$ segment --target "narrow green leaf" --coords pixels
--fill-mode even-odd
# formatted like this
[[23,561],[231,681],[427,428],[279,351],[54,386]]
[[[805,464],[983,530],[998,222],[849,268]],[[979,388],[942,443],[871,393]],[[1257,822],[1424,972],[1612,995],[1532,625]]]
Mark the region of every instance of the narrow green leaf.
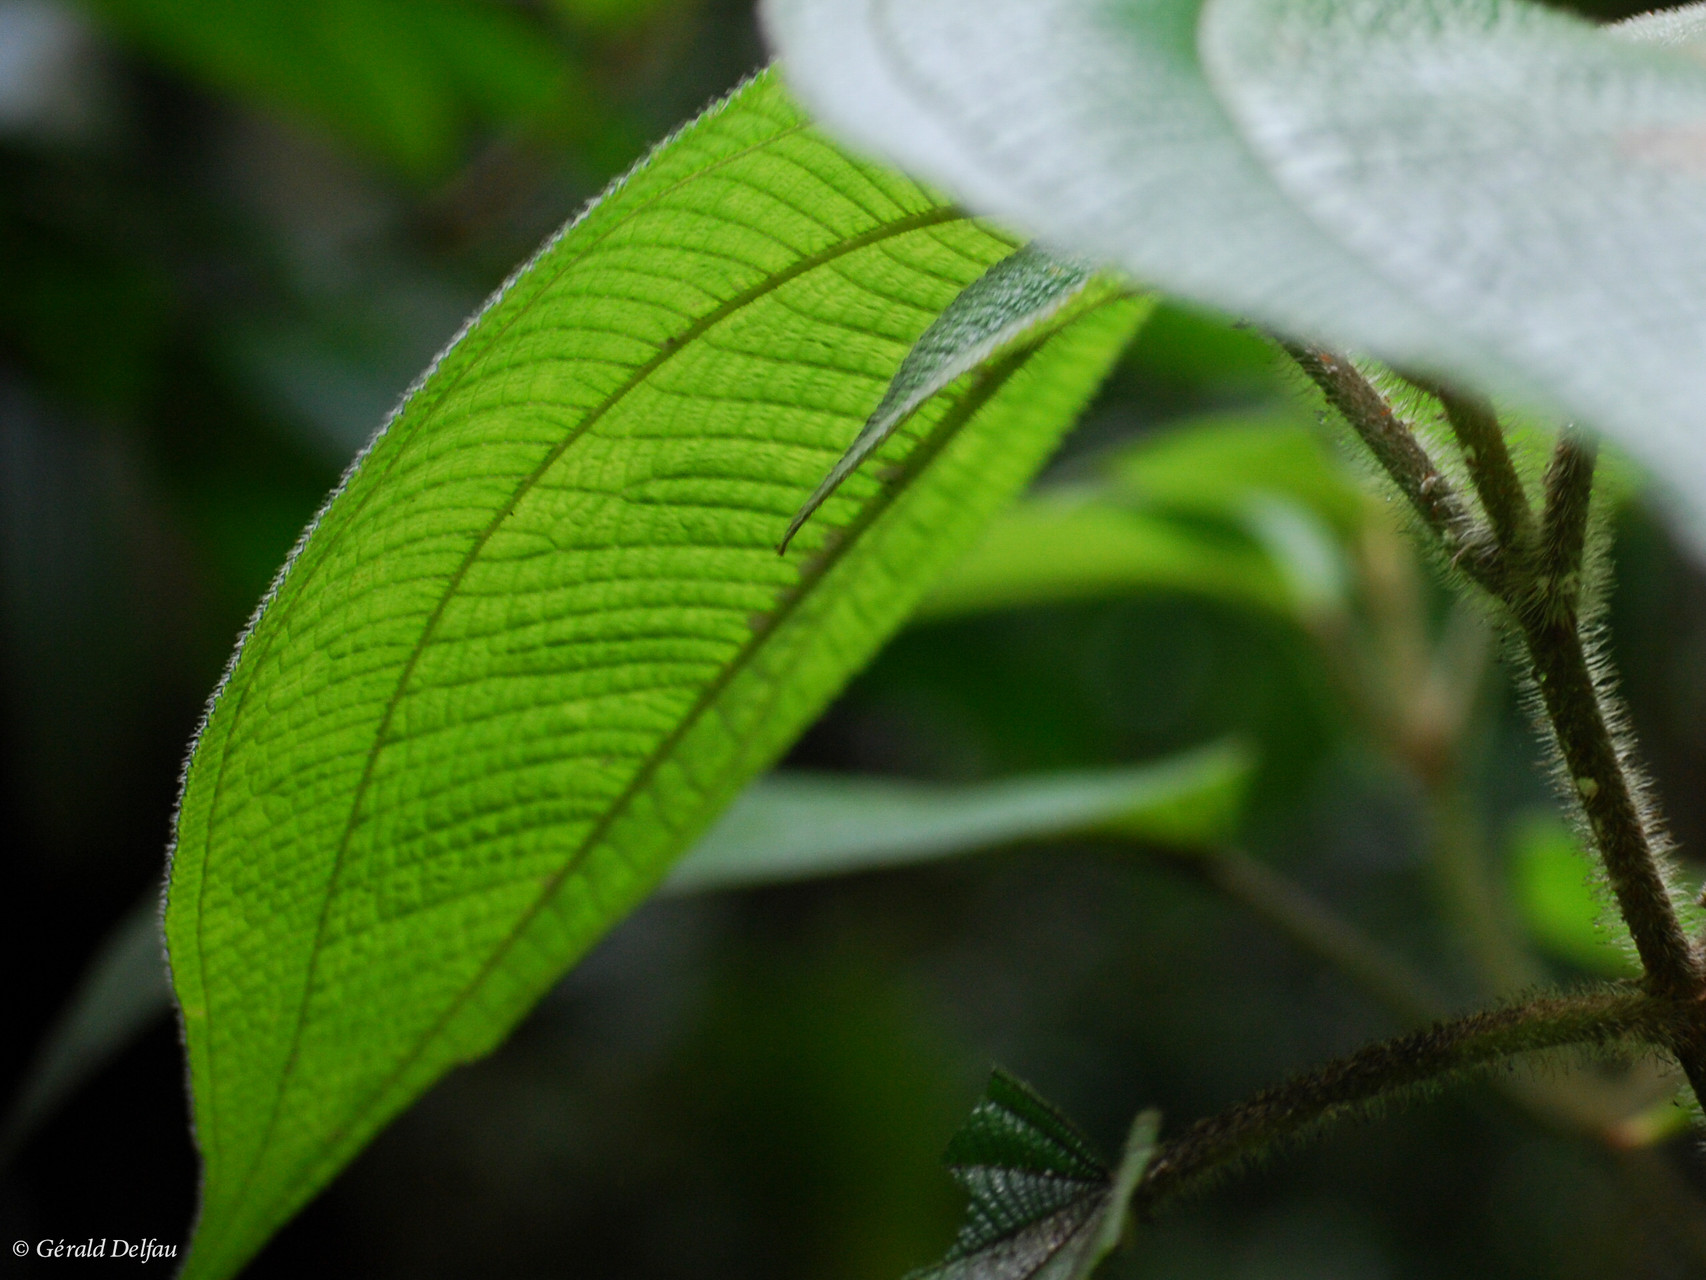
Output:
[[954,1177],[968,1193],[967,1219],[953,1247],[940,1263],[912,1274],[909,1280],[1087,1280],[1119,1244],[1125,1232],[1130,1198],[1153,1156],[1158,1120],[1153,1112],[1142,1113],[1134,1123],[1118,1172],[1111,1172],[1072,1123],[1020,1081],[997,1068],[982,1099],[950,1142],[945,1158]]
[[781,542],[783,550],[824,500],[926,400],[1062,310],[1089,286],[1094,269],[1085,262],[1057,257],[1029,244],[998,262],[963,291],[922,334],[903,362],[885,394],[853,442],[793,518]]
[[1695,532],[1706,533],[1706,168],[1698,160],[1706,123],[1706,66],[1687,52],[1625,37],[1692,31],[1696,15],[1615,35],[1526,0],[914,0],[764,0],[768,28],[809,106],[844,136],[943,185],[970,207],[1182,297],[1605,430],[1692,505]]
[[0,1132],[0,1158],[11,1154],[74,1092],[147,1027],[169,1010],[171,1000],[163,954],[157,886],[117,923],[97,951],[62,1012],[47,1033],[25,1075]]
[[692,892],[909,865],[1000,845],[1110,828],[1180,846],[1206,846],[1225,841],[1236,823],[1249,771],[1247,755],[1232,746],[1219,746],[1155,764],[1020,778],[968,786],[941,786],[886,779],[780,773],[762,779],[746,791],[672,872],[664,889],[675,892]]
[[642,898],[748,780],[767,766],[901,621],[932,577],[1039,465],[1140,321],[1145,304],[1115,299],[999,359],[926,403],[878,453],[888,478],[852,475],[790,558],[774,555],[775,538],[805,491],[870,412],[921,331],[1012,245],[906,179],[852,158],[814,131],[769,77],[763,75],[667,143],[520,272],[441,359],[346,478],[272,591],[219,690],[187,770],[165,924],[183,1013],[205,1177],[202,1212],[186,1275],[228,1276],[387,1121],[453,1064],[487,1053],[573,959]]

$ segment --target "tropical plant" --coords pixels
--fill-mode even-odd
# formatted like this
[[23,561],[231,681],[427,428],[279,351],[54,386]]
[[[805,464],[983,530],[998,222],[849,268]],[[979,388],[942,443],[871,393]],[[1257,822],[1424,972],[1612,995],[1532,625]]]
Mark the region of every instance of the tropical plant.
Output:
[[[1597,631],[1608,583],[1605,527],[1635,473],[1600,457],[1600,434],[1643,466],[1697,548],[1706,536],[1705,5],[1606,28],[1513,0],[769,0],[764,18],[780,59],[671,137],[552,239],[465,325],[347,472],[265,595],[209,707],[185,775],[166,894],[165,935],[189,1064],[203,1198],[185,1276],[231,1276],[389,1122],[452,1067],[490,1052],[573,963],[650,894],[810,877],[1071,832],[1156,845],[1365,987],[1413,1027],[1185,1126],[1142,1113],[1114,1167],[1026,1086],[999,1072],[948,1156],[972,1200],[968,1226],[931,1278],[1080,1280],[1104,1268],[1144,1217],[1326,1122],[1544,1051],[1595,1049],[1620,1067],[1502,1083],[1514,1105],[1612,1150],[1652,1141],[1680,1084],[1706,1098],[1706,956]],[[1461,1014],[1437,982],[1234,846],[1253,762],[1236,741],[1169,761],[958,788],[764,774],[908,616],[984,611],[1162,585],[1279,618],[1325,652],[1375,738],[1430,802],[1454,924],[1499,1003]],[[1162,296],[1242,316],[1346,426],[1456,601],[1439,625],[1386,510],[1344,481],[1296,415],[1210,424],[1106,458],[1090,477],[1008,505],[1048,459]],[[1519,848],[1519,909],[1540,944],[1615,980],[1547,991],[1462,823],[1464,782],[1491,622],[1523,684],[1581,845],[1596,857],[1630,955],[1596,933],[1578,852],[1555,822],[1533,825]],[[14,1121],[25,1126],[66,1088],[91,1028],[73,1017]],[[109,972],[149,970],[134,929]]]

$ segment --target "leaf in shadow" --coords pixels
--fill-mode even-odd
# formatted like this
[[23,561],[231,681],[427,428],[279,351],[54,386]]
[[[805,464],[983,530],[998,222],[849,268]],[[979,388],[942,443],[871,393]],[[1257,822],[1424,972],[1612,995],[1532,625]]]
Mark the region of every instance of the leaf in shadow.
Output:
[[1087,1280],[1121,1242],[1126,1230],[1130,1197],[1154,1153],[1158,1119],[1154,1111],[1141,1114],[1134,1122],[1119,1169],[1111,1172],[1072,1123],[1015,1077],[996,1069],[982,1099],[950,1142],[945,1158],[952,1174],[969,1195],[966,1223],[946,1257],[936,1265],[913,1273],[907,1280]]

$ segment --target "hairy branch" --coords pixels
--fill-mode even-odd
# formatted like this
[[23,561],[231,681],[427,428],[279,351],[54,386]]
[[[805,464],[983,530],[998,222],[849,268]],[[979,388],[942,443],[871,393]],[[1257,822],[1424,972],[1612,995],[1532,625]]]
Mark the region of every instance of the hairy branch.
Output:
[[1479,398],[1460,394],[1446,388],[1423,385],[1439,401],[1459,443],[1466,467],[1498,540],[1508,559],[1523,556],[1533,541],[1534,517],[1491,404]]
[[[1514,504],[1526,502],[1505,449],[1491,408],[1448,392],[1437,392],[1462,443],[1476,484],[1493,522],[1493,546],[1478,552],[1472,521],[1413,436],[1374,386],[1341,357],[1281,340],[1282,344],[1352,425],[1457,563],[1509,611],[1531,664],[1534,681],[1572,798],[1579,804],[1644,967],[1647,987],[1655,995],[1693,1004],[1706,994],[1706,972],[1680,925],[1669,888],[1659,822],[1642,804],[1634,768],[1613,737],[1602,680],[1598,680],[1581,633],[1578,596],[1593,478],[1593,446],[1571,431],[1563,434],[1548,474],[1538,556],[1531,554]],[[1706,1102],[1706,1016],[1696,1014],[1690,1034],[1672,1036],[1671,1044],[1698,1097]]]
[[1686,1034],[1690,1011],[1675,1001],[1620,986],[1481,1012],[1370,1046],[1195,1124],[1163,1145],[1133,1195],[1134,1209],[1146,1216],[1168,1202],[1204,1188],[1239,1165],[1258,1158],[1279,1143],[1303,1137],[1325,1121],[1405,1098],[1466,1072],[1496,1064],[1513,1055],[1570,1046],[1648,1045],[1671,1048],[1678,1034]]
[[1435,465],[1410,428],[1398,418],[1379,390],[1347,359],[1321,349],[1280,338],[1281,345],[1358,434],[1428,528],[1442,544],[1453,560],[1480,584],[1495,592],[1502,574],[1497,543],[1489,532],[1483,531],[1447,476]]
[[1545,480],[1546,495],[1536,582],[1541,597],[1534,604],[1547,613],[1574,611],[1578,606],[1597,449],[1596,441],[1568,426],[1560,433]]

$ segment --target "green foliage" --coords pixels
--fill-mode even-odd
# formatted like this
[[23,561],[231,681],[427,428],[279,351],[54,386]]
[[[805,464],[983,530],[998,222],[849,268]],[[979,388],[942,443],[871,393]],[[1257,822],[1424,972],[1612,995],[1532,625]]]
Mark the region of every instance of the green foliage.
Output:
[[949,0],[893,7],[870,0],[768,0],[764,8],[788,73],[809,105],[845,137],[942,184],[976,211],[1002,218],[1058,247],[1118,265],[1143,282],[1276,328],[1576,417],[1610,433],[1698,508],[1706,499],[1706,365],[1699,360],[1706,178],[1693,156],[1706,115],[1706,66],[1671,49],[1643,47],[1526,0],[1160,0],[1153,2]]
[[856,467],[882,445],[919,406],[958,378],[992,359],[1001,349],[1025,338],[1034,328],[1069,305],[1089,285],[1094,270],[1085,264],[1060,260],[1029,244],[997,263],[958,294],[909,351],[883,397],[852,444],[793,518],[783,538],[783,549],[810,516]]
[[211,709],[186,777],[166,920],[175,982],[184,1017],[205,1170],[203,1212],[186,1275],[228,1275],[385,1122],[451,1065],[488,1051],[567,965],[658,883],[668,865],[752,776],[769,764],[902,618],[935,572],[1044,458],[1145,310],[1119,299],[1009,354],[925,405],[879,454],[889,478],[851,477],[791,559],[772,550],[801,491],[845,445],[930,319],[1011,247],[910,182],[850,158],[810,129],[769,78],[760,78],[682,132],[543,251],[467,329],[347,477],[266,601]]
[[676,867],[664,887],[666,891],[688,892],[901,866],[1014,842],[1105,832],[1181,848],[1212,847],[1232,838],[1250,769],[1243,751],[1223,746],[1154,764],[1011,779],[956,788],[896,780],[780,772],[754,783]]
[[1594,889],[1595,866],[1563,822],[1554,815],[1534,815],[1515,830],[1512,842],[1512,865],[1516,902],[1535,942],[1551,955],[1591,974],[1625,979],[1639,973],[1626,927]]
[[[1517,0],[766,0],[797,88],[856,144],[945,184],[946,196],[840,149],[765,74],[686,128],[527,263],[426,374],[326,506],[259,611],[211,708],[185,779],[167,921],[206,1175],[191,1276],[230,1275],[391,1118],[452,1066],[494,1047],[551,982],[644,897],[909,865],[1002,843],[1111,836],[1201,856],[1173,860],[1411,1019],[1446,1003],[1428,978],[1278,872],[1300,805],[1246,819],[1249,760],[1233,746],[1129,764],[1258,721],[1268,790],[1311,783],[1337,711],[1424,797],[1461,935],[1486,986],[1533,971],[1529,944],[1576,968],[1625,974],[1562,825],[1524,827],[1512,847],[1517,920],[1496,912],[1462,762],[1475,759],[1484,636],[1468,612],[1447,613],[1383,518],[1297,412],[1258,407],[1152,430],[1158,419],[1272,397],[1270,338],[1183,306],[1196,302],[1386,361],[1370,403],[1412,371],[1397,409],[1421,420],[1408,496],[1457,489],[1434,528],[1452,558],[1491,504],[1473,445],[1446,437],[1451,388],[1496,394],[1517,461],[1505,497],[1544,491],[1560,413],[1602,425],[1688,497],[1706,496],[1700,367],[1704,5],[1599,32]],[[546,151],[598,134],[562,171],[609,168],[631,140],[592,88],[671,79],[657,68],[727,14],[677,0],[84,1],[102,27],[198,82],[197,108],[234,96],[228,136],[252,136],[257,107],[345,145],[336,159],[293,147],[291,164],[340,170],[362,209],[394,202],[396,239],[285,247],[297,320],[255,313],[241,284],[213,341],[178,331],[216,273],[153,224],[170,202],[57,226],[9,151],[0,216],[16,274],[0,337],[51,395],[120,435],[150,415],[250,433],[284,403],[347,443],[399,343],[376,305],[372,353],[351,358],[368,281],[418,272],[429,253],[562,202]],[[1085,1280],[1119,1241],[1149,1172],[1176,1191],[1319,1120],[1529,1047],[1632,1040],[1686,1050],[1687,940],[1678,982],[1496,1010],[1372,1048],[1185,1131],[1153,1165],[1155,1118],[1142,1115],[1114,1172],[1052,1108],[1002,1074],[948,1153],[973,1205],[959,1244],[920,1280]],[[886,1124],[934,1133],[946,1068],[906,1048],[905,985],[856,946],[825,967],[763,961],[712,1000],[730,1144],[787,1143],[747,1166],[837,1205],[839,1227],[929,1200],[898,1169]],[[766,769],[920,602],[924,628],[872,699],[976,687],[977,727],[938,721],[867,767],[1005,780],[951,785]],[[4,1137],[16,1145],[165,1006],[153,915],[123,921],[29,1069]],[[1654,1141],[1648,1105],[1672,1087],[1642,1068],[1510,1096],[1595,1143]],[[1545,573],[1508,537],[1509,575],[1565,660],[1581,657],[1574,590],[1593,465],[1575,450],[1576,503],[1552,530]],[[1159,340],[1125,368],[1124,423],[1102,414],[1049,485],[997,516],[1051,450],[1151,305],[1123,294],[1125,275],[1178,293]],[[223,511],[209,560],[274,562],[270,525],[296,527],[325,478],[307,465],[292,492],[212,486],[186,503]],[[1612,695],[1584,661],[1567,671],[1579,713],[1559,734],[1604,749],[1572,785],[1589,802],[1628,772],[1599,723]],[[883,1242],[825,1246],[824,1274],[871,1275],[941,1225],[928,1203]],[[1199,1022],[1236,1019],[1236,998],[1208,998],[1212,943],[1194,961],[1165,956]],[[31,466],[27,403],[0,365],[0,448]],[[1233,630],[1255,632],[1307,671],[1277,696]],[[1003,898],[1016,930],[984,951],[1031,953],[1053,918]],[[265,218],[310,206],[263,158]],[[270,382],[269,409],[234,413],[222,380]],[[1190,887],[1155,877],[1140,944]],[[116,133],[69,165],[41,167],[93,211],[80,170]],[[815,894],[658,910],[732,916]],[[423,270],[389,301],[458,290]],[[1015,664],[961,646],[966,635],[1012,642]],[[1094,960],[1097,936],[1072,909],[1069,946]],[[1071,615],[965,616],[1068,601]],[[670,86],[655,120],[705,91]],[[54,708],[67,739],[95,717]],[[1649,841],[1622,825],[1635,871]],[[340,253],[377,261],[340,278]]]
[[944,1159],[969,1197],[966,1222],[949,1254],[935,1266],[913,1274],[908,1280],[1088,1280],[1125,1234],[1129,1197],[1153,1155],[1158,1118],[1147,1112],[1136,1118],[1118,1172],[1110,1171],[1071,1122],[1017,1079],[997,1069],[988,1082],[985,1095],[951,1141]]
[[219,87],[302,118],[415,177],[438,177],[459,157],[470,115],[512,123],[541,113],[576,73],[542,32],[489,0],[248,0],[235,4],[209,5],[193,0],[85,0],[101,18],[136,41]]
[[1195,419],[1139,441],[1099,460],[1092,475],[1040,489],[997,517],[979,543],[927,596],[920,615],[932,617],[1146,591],[1178,591],[1305,623],[1345,604],[1344,546],[1362,524],[1366,508],[1345,467],[1331,456],[1317,431],[1287,411]]

